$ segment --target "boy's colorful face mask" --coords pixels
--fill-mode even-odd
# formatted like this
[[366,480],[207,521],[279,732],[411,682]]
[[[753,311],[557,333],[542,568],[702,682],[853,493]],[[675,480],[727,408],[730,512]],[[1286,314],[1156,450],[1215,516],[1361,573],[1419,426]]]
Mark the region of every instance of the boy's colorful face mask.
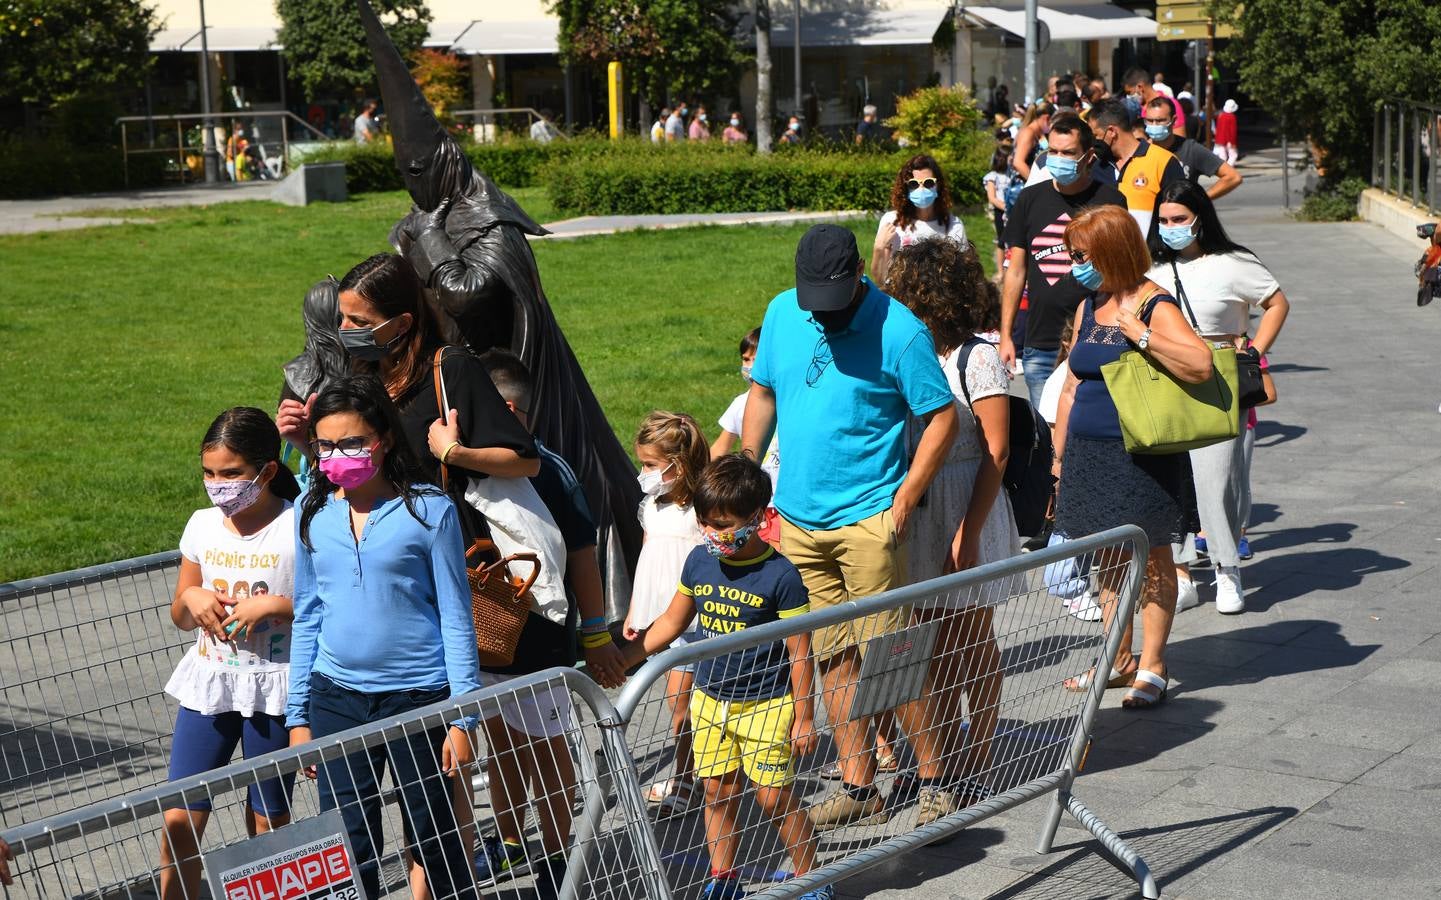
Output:
[[756,517],[749,522],[731,530],[719,530],[706,525],[702,527],[702,543],[711,555],[718,558],[733,558],[750,540],[760,528],[760,518]]

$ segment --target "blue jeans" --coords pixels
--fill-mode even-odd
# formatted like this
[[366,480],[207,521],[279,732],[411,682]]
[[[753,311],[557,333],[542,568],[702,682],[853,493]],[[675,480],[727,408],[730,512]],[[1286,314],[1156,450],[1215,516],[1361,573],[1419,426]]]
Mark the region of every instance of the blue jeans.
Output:
[[[178,709],[167,778],[172,781],[218,768],[229,764],[237,746],[243,747],[244,758],[249,759],[289,747],[289,739],[283,716],[272,716],[258,711],[248,718],[236,710],[208,716],[183,706]],[[248,803],[252,810],[268,819],[288,815],[295,776],[293,772],[279,778],[267,779],[248,786]],[[207,798],[198,798],[183,805],[189,811],[211,811],[213,802]]]
[[1058,349],[1048,350],[1027,346],[1022,351],[1023,373],[1032,406],[1038,408],[1044,385],[1057,366]]
[[[475,885],[473,863],[467,848],[463,848],[451,800],[451,779],[440,771],[440,752],[448,728],[416,729],[406,737],[318,765],[321,810],[340,807],[367,897],[380,897],[379,860],[383,853],[383,803],[378,781],[387,765],[402,799],[400,804],[406,844],[412,858],[423,866],[432,897],[480,900]],[[448,687],[431,690],[403,690],[379,693],[362,693],[343,686],[319,673],[312,673],[309,714],[313,740],[364,724],[390,719],[450,697]]]

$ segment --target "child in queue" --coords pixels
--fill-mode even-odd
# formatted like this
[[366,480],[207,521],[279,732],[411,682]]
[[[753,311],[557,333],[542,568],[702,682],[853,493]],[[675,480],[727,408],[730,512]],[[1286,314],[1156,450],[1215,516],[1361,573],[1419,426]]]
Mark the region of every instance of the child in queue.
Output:
[[[696,420],[687,414],[657,411],[646,416],[636,437],[635,452],[642,469],[638,478],[644,498],[638,516],[646,537],[635,570],[631,600],[622,632],[627,641],[638,641],[668,607],[687,557],[702,540],[692,504],[699,478],[709,459],[708,445]],[[695,666],[683,666],[669,672],[665,689],[672,706],[672,732],[675,738],[675,776],[651,785],[646,794],[647,802],[658,805],[664,815],[682,814],[693,809],[694,774],[687,712]],[[684,644],[701,638],[693,629],[678,637]]]
[[[361,725],[384,721],[481,688],[460,524],[452,500],[421,479],[395,407],[378,378],[362,375],[340,378],[317,395],[310,417],[311,450],[317,462],[299,516],[295,574],[295,620],[287,715],[292,747]],[[478,899],[469,853],[462,846],[449,783],[469,770],[474,761],[471,718],[432,726],[318,765],[321,810],[341,809],[367,897],[380,897],[379,860],[384,856],[380,775],[389,766],[399,797],[407,851],[421,866],[430,897]]]
[[[238,745],[247,759],[289,746],[284,720],[289,672],[291,597],[295,559],[293,501],[300,492],[293,473],[280,462],[281,438],[273,420],[258,408],[236,407],[219,414],[201,440],[200,460],[205,489],[213,505],[193,513],[180,539],[181,565],[170,617],[178,628],[195,631],[195,640],[164,687],[179,703],[168,774],[171,781],[227,765]],[[167,900],[198,896],[202,864],[198,851],[212,808],[211,800],[202,799],[165,811],[161,850],[160,897]],[[288,824],[294,775],[260,781],[247,789],[246,828],[251,837]]]
[[[699,662],[689,706],[697,773],[703,779],[705,794],[704,818],[712,872],[701,896],[707,900],[726,900],[745,896],[736,867],[741,837],[741,806],[747,778],[755,787],[755,800],[775,825],[798,876],[815,867],[816,832],[794,792],[794,757],[815,750],[813,675],[808,632]],[[693,501],[704,543],[689,553],[670,604],[645,634],[642,642],[627,647],[627,662],[636,664],[686,633],[697,619],[703,637],[716,637],[808,612],[809,594],[795,566],[760,539],[758,532],[771,496],[770,481],[758,465],[742,456],[726,456],[710,464],[699,479]],[[802,900],[829,900],[835,895],[828,885],[802,895]]]
[[[740,439],[750,384],[750,374],[762,330],[758,327],[753,329],[739,342],[740,372],[748,388],[736,396],[719,419],[720,433],[710,448],[710,459],[714,461],[732,452]],[[780,550],[780,531],[779,514],[773,506],[768,506],[760,533],[761,539]],[[777,440],[774,436],[760,465],[770,478],[773,490],[778,478],[780,458]]]

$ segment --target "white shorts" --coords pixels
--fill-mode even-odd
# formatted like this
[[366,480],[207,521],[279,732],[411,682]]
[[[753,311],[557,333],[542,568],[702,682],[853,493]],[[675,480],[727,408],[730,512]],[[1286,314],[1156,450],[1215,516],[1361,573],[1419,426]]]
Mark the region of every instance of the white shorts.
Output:
[[[501,718],[509,728],[534,738],[550,738],[563,735],[572,723],[572,702],[567,688],[563,685],[547,687],[542,685],[525,692],[514,699],[500,702]],[[480,671],[480,680],[483,687],[494,687],[524,676],[502,674]]]

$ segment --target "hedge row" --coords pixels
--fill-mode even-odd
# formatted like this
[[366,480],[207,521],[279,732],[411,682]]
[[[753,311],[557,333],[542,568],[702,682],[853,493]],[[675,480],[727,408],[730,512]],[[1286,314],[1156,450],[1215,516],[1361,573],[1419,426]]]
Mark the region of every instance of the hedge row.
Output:
[[[124,160],[119,148],[93,147],[77,147],[63,140],[0,138],[0,199],[18,199],[67,194],[80,194],[119,190],[126,187]],[[164,181],[165,161],[162,154],[141,154],[130,156],[129,188],[155,187]]]

